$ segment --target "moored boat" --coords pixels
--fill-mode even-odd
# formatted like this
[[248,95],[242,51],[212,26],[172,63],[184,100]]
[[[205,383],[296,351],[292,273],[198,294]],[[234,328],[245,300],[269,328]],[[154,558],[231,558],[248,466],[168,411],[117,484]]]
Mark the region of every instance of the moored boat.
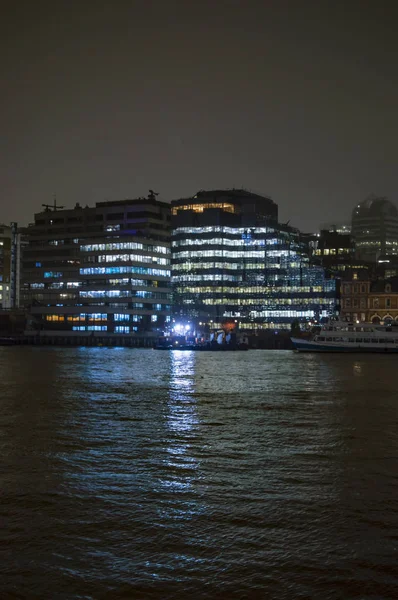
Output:
[[340,321],[332,321],[322,326],[321,330],[310,339],[297,337],[292,337],[291,340],[296,350],[300,352],[356,352],[379,353],[398,353],[398,326],[394,325],[382,325],[370,323],[361,323],[357,324]]

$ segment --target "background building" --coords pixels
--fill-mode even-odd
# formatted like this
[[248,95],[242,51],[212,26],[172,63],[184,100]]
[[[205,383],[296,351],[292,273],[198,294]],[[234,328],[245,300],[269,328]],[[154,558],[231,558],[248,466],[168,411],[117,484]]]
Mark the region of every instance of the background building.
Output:
[[331,233],[335,232],[340,234],[349,235],[351,234],[352,228],[351,224],[345,223],[323,223],[320,227],[321,232],[322,231],[327,231]]
[[337,276],[341,276],[346,270],[352,268],[355,250],[350,233],[340,233],[336,231],[322,230],[319,234],[313,237],[310,243],[312,250],[312,260],[313,264],[318,264]]
[[396,206],[386,198],[372,195],[357,205],[354,209],[352,215],[352,235],[355,241],[356,251],[356,257],[361,260],[375,262],[380,255],[389,254],[398,254],[398,212]]
[[175,319],[195,321],[196,326],[218,327],[228,323],[236,323],[239,328],[249,330],[290,328],[293,321],[303,322],[328,316],[336,308],[338,283],[334,280],[325,278],[324,269],[319,266],[310,266],[308,246],[297,230],[277,223],[277,205],[268,198],[250,194],[244,190],[218,190],[214,192],[201,192],[193,197],[172,202],[172,275]]
[[103,332],[113,334],[143,334],[156,333],[170,320],[171,310],[170,267],[170,205],[158,201],[151,192],[148,198],[98,203],[92,208],[83,208],[77,204],[73,210],[65,210],[55,206],[35,215],[35,222],[24,231],[28,247],[24,250],[21,292],[24,306],[29,307],[33,329],[58,330],[81,332]]
[[341,313],[343,318],[349,321],[375,322],[373,323],[398,321],[398,277],[387,279],[380,279],[372,282],[366,278],[366,273],[363,277],[343,282],[341,292]]
[[17,308],[19,305],[19,288],[21,248],[20,234],[16,223],[11,223],[10,226],[0,224],[0,308],[7,309]]

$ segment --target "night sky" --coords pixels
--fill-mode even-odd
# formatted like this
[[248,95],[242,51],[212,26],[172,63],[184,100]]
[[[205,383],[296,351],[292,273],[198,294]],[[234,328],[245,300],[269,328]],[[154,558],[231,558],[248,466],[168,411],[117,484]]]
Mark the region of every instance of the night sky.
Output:
[[160,192],[160,199],[169,200],[216,187],[243,187],[269,195],[279,204],[280,218],[307,231],[318,229],[320,222],[350,219],[351,208],[372,191],[398,201],[398,48],[394,2],[340,1],[197,0],[45,2],[11,2],[2,7],[1,24],[0,171],[1,193],[0,223],[15,220],[27,225],[44,202],[52,202],[54,192],[65,207],[146,195],[149,188]]

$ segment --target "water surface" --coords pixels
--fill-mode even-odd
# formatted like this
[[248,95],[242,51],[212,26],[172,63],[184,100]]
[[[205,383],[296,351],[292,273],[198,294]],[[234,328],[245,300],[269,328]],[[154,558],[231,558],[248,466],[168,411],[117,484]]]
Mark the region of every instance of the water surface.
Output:
[[288,351],[255,351],[236,353],[161,352],[135,349],[3,347],[0,356],[0,598],[100,599],[105,598],[191,599],[234,598],[394,599],[398,589],[398,364],[396,356],[301,355]]

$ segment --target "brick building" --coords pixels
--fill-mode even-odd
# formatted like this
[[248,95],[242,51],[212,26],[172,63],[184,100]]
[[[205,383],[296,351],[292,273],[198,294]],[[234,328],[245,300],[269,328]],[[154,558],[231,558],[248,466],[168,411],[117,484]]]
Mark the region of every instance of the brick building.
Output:
[[343,281],[341,288],[341,314],[342,318],[350,321],[375,322],[385,322],[398,321],[398,277],[387,279],[380,279],[373,282],[366,279],[353,279],[349,281]]

